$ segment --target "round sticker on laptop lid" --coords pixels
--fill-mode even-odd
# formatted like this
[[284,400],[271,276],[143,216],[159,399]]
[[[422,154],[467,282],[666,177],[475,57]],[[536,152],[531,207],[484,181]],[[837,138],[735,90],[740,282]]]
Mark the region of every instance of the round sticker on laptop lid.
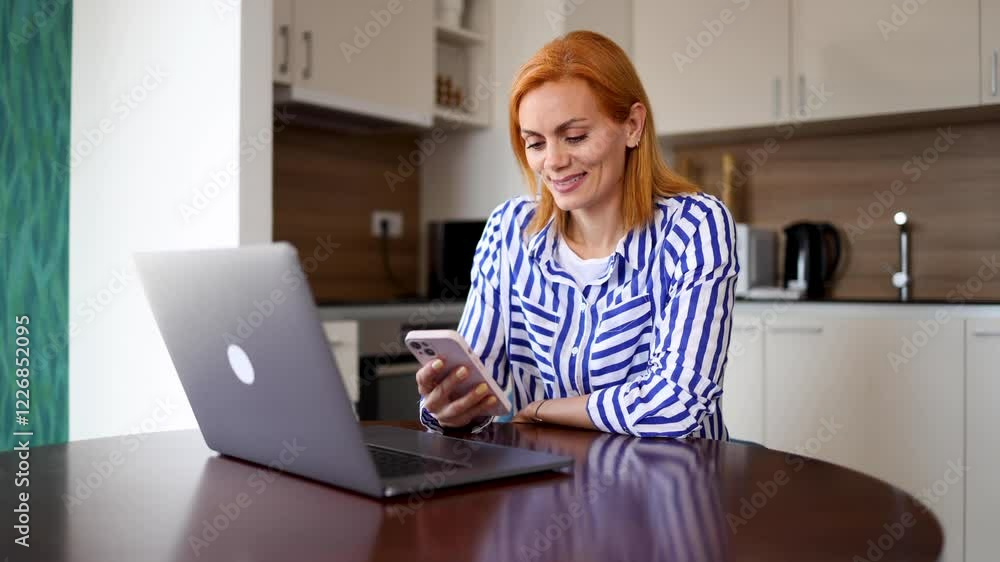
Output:
[[239,380],[245,384],[249,385],[253,383],[255,378],[254,368],[247,353],[240,347],[235,344],[230,344],[227,349],[227,354],[231,368]]

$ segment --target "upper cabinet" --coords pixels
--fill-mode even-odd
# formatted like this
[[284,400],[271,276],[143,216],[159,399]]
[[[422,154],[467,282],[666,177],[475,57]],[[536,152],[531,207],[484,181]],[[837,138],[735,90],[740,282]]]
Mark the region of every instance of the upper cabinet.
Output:
[[969,0],[937,2],[886,0],[844,0],[836,2],[805,0],[633,0],[633,59],[650,98],[659,136],[766,126],[781,123],[838,119],[973,106],[1000,101],[1000,0]]
[[950,0],[946,2],[900,2],[896,0],[842,0],[835,2],[818,2],[814,0],[794,0],[793,5],[793,43],[794,109],[799,115],[814,119],[828,119],[979,105],[979,87],[979,0]]
[[635,0],[633,10],[633,59],[651,101],[658,135],[696,131],[767,125],[787,118],[789,85],[789,0]]
[[273,67],[272,71],[273,81],[278,84],[291,85],[291,38],[292,16],[292,0],[274,0],[273,9],[274,13],[273,20]]
[[[274,0],[273,82],[285,87],[276,92],[275,99],[280,103],[299,103],[377,119],[386,122],[428,127],[437,122],[448,122],[460,126],[483,127],[489,125],[494,92],[492,62],[493,0],[471,0],[447,2],[396,0]],[[436,5],[442,9],[440,14],[435,13]]]
[[400,0],[293,0],[291,97],[296,101],[421,126],[432,124],[434,84],[434,41],[433,2],[404,2]]
[[982,92],[982,104],[995,104],[1000,103],[1000,0],[981,0],[981,16],[980,25],[982,42],[980,58],[981,62]]

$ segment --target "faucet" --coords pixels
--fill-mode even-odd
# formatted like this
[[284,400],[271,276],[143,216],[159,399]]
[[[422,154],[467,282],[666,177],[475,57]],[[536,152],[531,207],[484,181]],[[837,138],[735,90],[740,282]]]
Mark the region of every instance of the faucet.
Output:
[[894,221],[899,227],[899,233],[900,241],[899,245],[900,255],[900,270],[892,274],[892,284],[899,289],[899,300],[903,302],[910,300],[910,292],[911,278],[909,270],[909,240],[908,217],[905,212],[900,211],[894,214]]

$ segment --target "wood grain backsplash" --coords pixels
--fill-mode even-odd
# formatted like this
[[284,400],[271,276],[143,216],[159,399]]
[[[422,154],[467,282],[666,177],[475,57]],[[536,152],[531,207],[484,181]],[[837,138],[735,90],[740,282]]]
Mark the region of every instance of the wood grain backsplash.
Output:
[[[969,300],[1000,300],[1000,121],[934,126],[871,133],[799,138],[790,126],[769,139],[741,143],[674,147],[674,166],[681,169],[686,158],[692,177],[709,192],[721,196],[721,165],[723,153],[731,152],[737,160],[737,191],[744,222],[779,231],[786,225],[801,220],[833,222],[843,236],[845,252],[830,292],[833,298],[895,298],[898,293],[891,283],[891,272],[898,270],[898,228],[893,222],[893,213],[902,210],[910,216],[912,292],[913,299],[958,298]],[[779,246],[779,270],[783,261],[783,239]]]
[[[415,149],[416,134],[354,134],[291,125],[274,134],[274,239],[290,241],[298,250],[318,302],[382,300],[412,294],[416,289],[419,230],[419,174],[414,172],[401,183],[390,186],[385,177],[386,172],[397,172],[401,155],[405,157]],[[403,237],[389,240],[389,263],[399,286],[392,284],[385,273],[378,239],[371,235],[371,217],[374,210],[400,211],[403,215]]]

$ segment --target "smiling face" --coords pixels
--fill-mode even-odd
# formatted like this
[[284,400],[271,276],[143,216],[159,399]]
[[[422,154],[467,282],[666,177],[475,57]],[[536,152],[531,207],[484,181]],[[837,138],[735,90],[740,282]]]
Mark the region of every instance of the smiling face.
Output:
[[518,117],[528,165],[541,179],[554,198],[555,203],[563,212],[588,209],[598,205],[617,205],[620,200],[625,166],[626,150],[638,142],[644,110],[639,103],[642,116],[637,120],[632,116],[623,123],[617,123],[602,113],[596,98],[587,84],[581,79],[569,79],[553,82],[547,82],[525,94],[519,106]]

